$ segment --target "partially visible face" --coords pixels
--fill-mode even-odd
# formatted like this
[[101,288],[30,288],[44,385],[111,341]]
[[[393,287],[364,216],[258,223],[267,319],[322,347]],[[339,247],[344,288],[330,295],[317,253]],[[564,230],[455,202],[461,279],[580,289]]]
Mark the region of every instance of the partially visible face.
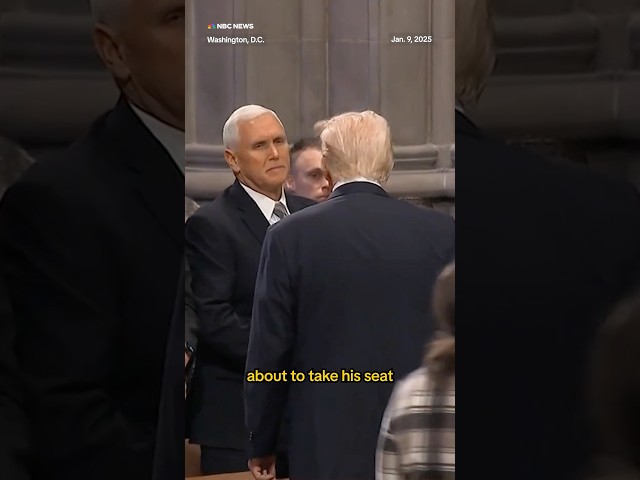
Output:
[[323,165],[322,154],[317,148],[307,148],[299,153],[287,182],[288,189],[297,195],[305,197],[320,202],[326,200],[331,192],[332,185],[328,173]]
[[109,66],[113,73],[117,77],[126,96],[144,110],[166,123],[184,131],[185,99],[185,0],[130,0],[123,2],[122,20],[113,29],[113,39],[119,54],[111,53],[119,64]]
[[237,144],[232,148],[225,150],[225,158],[239,180],[247,186],[276,200],[280,198],[283,185],[289,173],[290,162],[288,145],[285,130],[277,119],[271,113],[266,113],[252,120],[239,122],[238,127],[239,138]]

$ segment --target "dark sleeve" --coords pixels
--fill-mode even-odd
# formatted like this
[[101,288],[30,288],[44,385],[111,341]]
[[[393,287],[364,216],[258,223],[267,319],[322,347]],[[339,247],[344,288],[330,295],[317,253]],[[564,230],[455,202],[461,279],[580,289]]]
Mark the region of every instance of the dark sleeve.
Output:
[[184,301],[185,334],[184,336],[185,342],[195,348],[197,347],[197,326],[198,322],[197,320],[195,300],[192,289],[191,280],[191,271],[189,266],[189,262],[185,262]]
[[197,213],[187,221],[185,240],[192,277],[191,284],[195,301],[198,324],[198,341],[200,349],[205,348],[229,359],[239,373],[243,373],[249,337],[250,317],[237,314],[233,304],[236,280],[236,271],[233,241],[219,224]]
[[[263,246],[256,284],[250,337],[246,368],[247,374],[258,370],[262,372],[280,372],[285,371],[289,374],[294,336],[294,303],[289,271],[282,246],[278,243],[276,234],[279,229],[273,227],[268,230]],[[286,382],[266,382],[256,383],[248,382],[245,376],[245,411],[247,428],[250,433],[251,457],[262,457],[275,453],[279,430],[284,411],[288,389],[288,376]]]
[[7,272],[7,283],[17,328],[16,350],[20,367],[28,382],[30,406],[34,449],[45,467],[55,462],[81,471],[84,465],[105,465],[100,477],[118,476],[124,462],[128,463],[134,450],[130,426],[115,406],[109,386],[116,366],[127,359],[119,358],[117,346],[122,325],[117,309],[119,293],[115,252],[109,249],[109,231],[98,226],[104,224],[95,208],[80,200],[79,192],[39,182],[18,184],[7,192],[0,207],[0,253]]
[[183,307],[185,300],[185,281],[184,276],[189,269],[184,265],[178,286],[167,344],[163,373],[161,399],[159,409],[153,465],[153,471],[152,480],[170,480],[181,479],[184,472],[184,459],[185,415],[183,353],[184,340],[182,335],[183,327]]
[[631,248],[628,255],[628,274],[623,282],[622,291],[620,297],[623,298],[632,295],[637,295],[640,291],[640,191],[634,187],[631,187],[631,192],[628,198],[630,200],[627,202],[628,208],[626,217],[622,222],[627,229],[622,235],[628,238],[629,244]]
[[0,414],[0,470],[2,477],[14,480],[24,480],[28,478],[26,463],[28,440],[28,426],[26,417],[22,408],[23,400],[22,382],[20,380],[14,356],[14,327],[10,312],[9,301],[2,276],[0,276]]

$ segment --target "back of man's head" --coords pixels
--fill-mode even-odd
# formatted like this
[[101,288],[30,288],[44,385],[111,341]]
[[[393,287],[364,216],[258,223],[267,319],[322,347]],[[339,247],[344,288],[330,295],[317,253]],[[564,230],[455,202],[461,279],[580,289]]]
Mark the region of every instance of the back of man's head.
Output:
[[184,68],[185,62],[185,0],[89,0],[94,23],[94,43],[100,57],[126,99],[140,110],[179,130],[184,130],[185,106]]
[[90,10],[95,22],[106,25],[113,26],[117,25],[123,19],[123,11],[126,6],[126,2],[130,0],[90,0]]
[[11,185],[17,181],[20,177],[34,162],[33,158],[17,145],[6,139],[0,137],[0,199]]
[[473,105],[479,98],[494,67],[495,61],[494,41],[492,21],[488,5],[486,0],[455,0],[455,79],[456,101],[464,106]]
[[360,177],[383,183],[388,179],[394,164],[390,129],[386,120],[381,116],[369,110],[362,112],[347,112],[317,123],[315,129],[321,140],[323,157],[326,168],[334,182],[342,181]]

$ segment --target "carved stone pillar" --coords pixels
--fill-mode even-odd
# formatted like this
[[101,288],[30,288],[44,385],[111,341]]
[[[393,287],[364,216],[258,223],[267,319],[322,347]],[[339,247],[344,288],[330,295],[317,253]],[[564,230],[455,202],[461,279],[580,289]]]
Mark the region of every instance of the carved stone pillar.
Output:
[[[391,194],[451,198],[455,195],[452,147],[454,140],[454,12],[451,0],[269,0],[219,0],[214,4],[205,0],[193,0],[194,14],[188,25],[190,52],[188,56],[193,76],[187,96],[192,102],[191,120],[194,129],[187,147],[187,193],[197,198],[211,198],[234,180],[224,161],[221,134],[223,124],[232,111],[243,104],[258,103],[275,110],[285,125],[290,142],[311,134],[315,121],[346,111],[371,109],[388,118],[392,129],[396,167],[387,187]],[[250,45],[211,44],[206,37],[213,36],[263,36],[266,43]],[[248,31],[208,30],[208,23],[253,23],[255,28]],[[433,43],[391,43],[392,36],[432,35]]]

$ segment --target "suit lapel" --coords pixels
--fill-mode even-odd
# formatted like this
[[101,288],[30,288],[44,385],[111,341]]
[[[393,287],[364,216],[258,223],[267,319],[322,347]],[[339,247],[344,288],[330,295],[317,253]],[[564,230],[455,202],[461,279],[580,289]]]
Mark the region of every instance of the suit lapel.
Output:
[[229,189],[229,195],[231,201],[239,212],[242,221],[257,240],[262,244],[264,240],[269,223],[256,204],[242,187],[237,180]]
[[139,196],[143,204],[149,213],[164,231],[181,247],[184,243],[183,205],[184,201],[184,177],[168,153],[162,145],[144,125],[135,114],[125,100],[121,98],[117,105],[105,120],[104,148],[124,163],[130,173],[130,184]]
[[299,203],[297,197],[296,197],[285,192],[285,195],[289,212],[292,214],[302,209],[303,208],[302,204]]

